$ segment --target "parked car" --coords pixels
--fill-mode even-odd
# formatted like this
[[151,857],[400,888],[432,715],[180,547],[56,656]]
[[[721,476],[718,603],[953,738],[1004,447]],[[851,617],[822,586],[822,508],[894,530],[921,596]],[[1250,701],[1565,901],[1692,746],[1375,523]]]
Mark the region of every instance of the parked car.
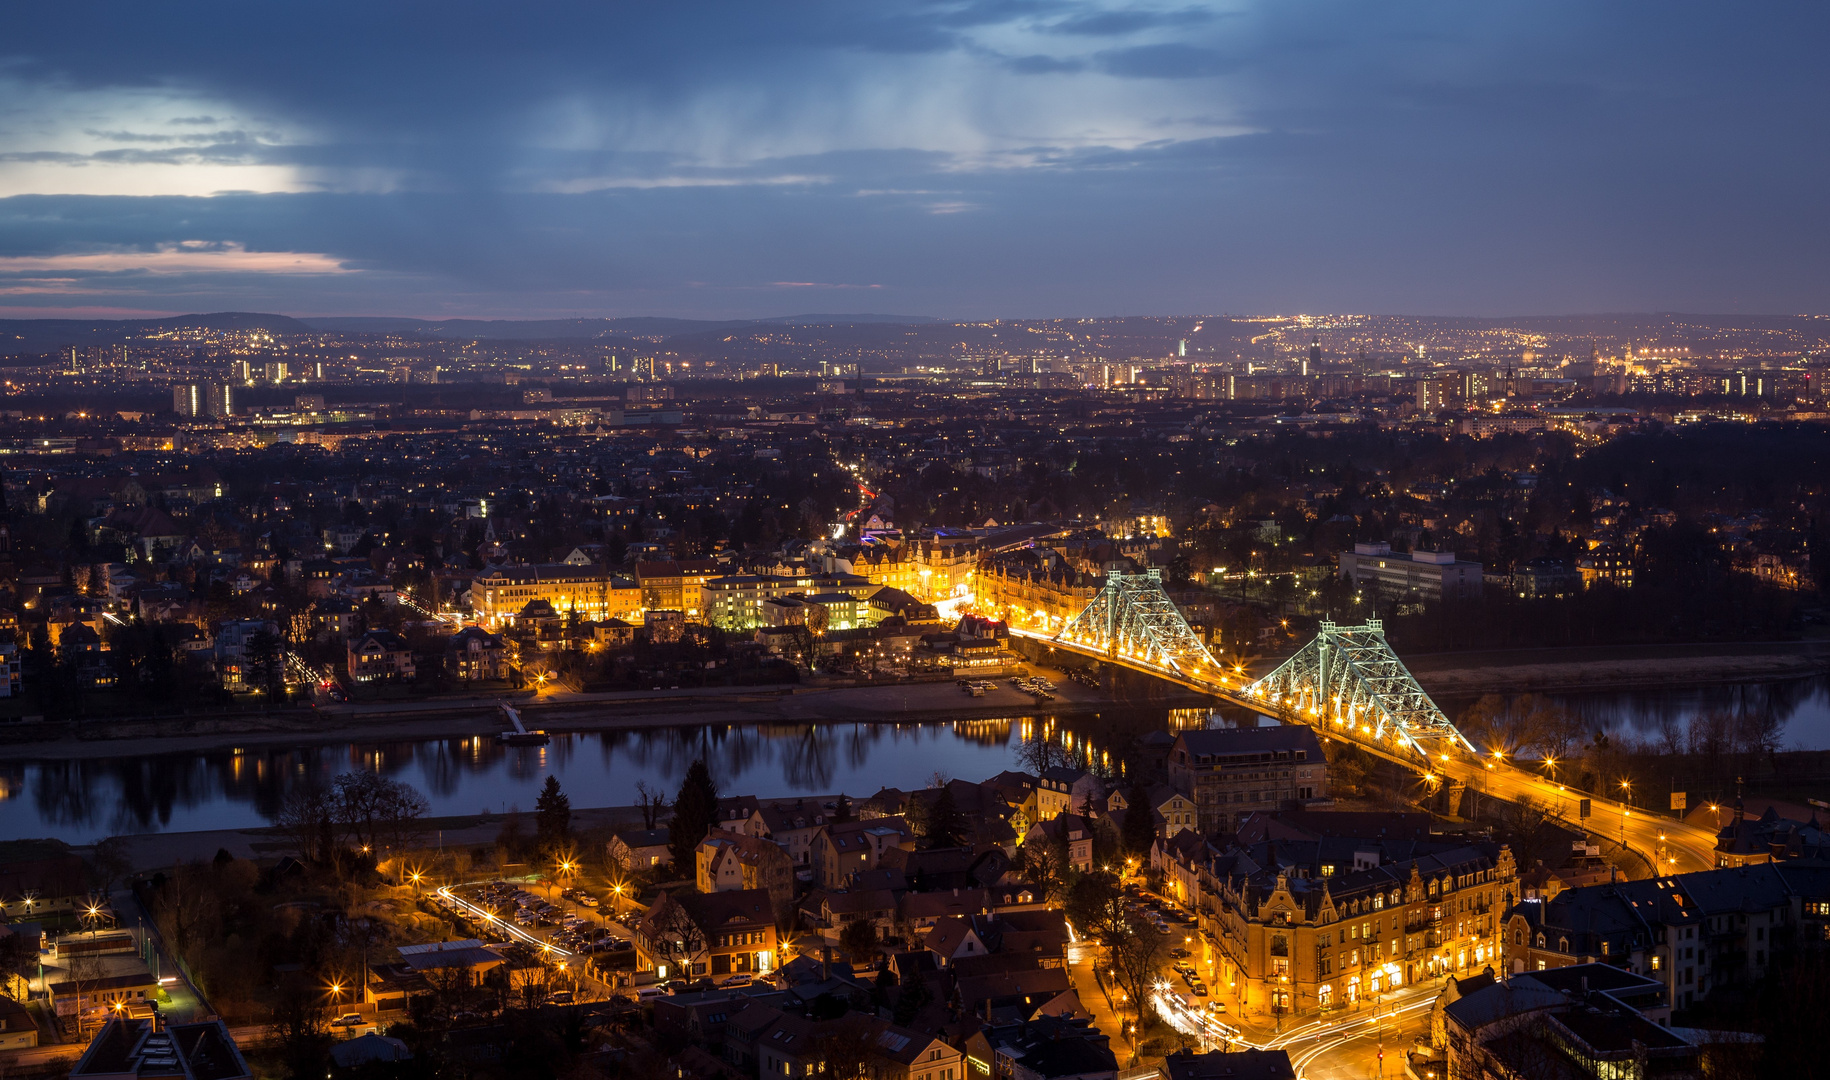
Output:
[[335,1027],[346,1028],[360,1027],[367,1023],[366,1019],[359,1013],[352,1013],[342,1014],[331,1022],[331,1026]]

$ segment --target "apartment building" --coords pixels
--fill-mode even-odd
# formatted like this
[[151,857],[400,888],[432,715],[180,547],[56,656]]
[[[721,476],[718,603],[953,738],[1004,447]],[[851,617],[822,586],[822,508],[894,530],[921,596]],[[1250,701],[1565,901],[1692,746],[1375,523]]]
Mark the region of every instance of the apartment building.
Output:
[[1504,958],[1512,972],[1532,972],[1591,962],[1611,963],[1665,983],[1672,1005],[1684,1009],[1724,985],[1746,985],[1760,979],[1783,950],[1830,947],[1830,867],[1779,862],[1566,889],[1550,900],[1525,899],[1506,912]]
[[1238,828],[1251,813],[1326,802],[1328,798],[1327,765],[1314,729],[1299,725],[1281,725],[1269,727],[1205,729],[1182,731],[1167,758],[1169,785],[1194,801],[1200,832],[1210,833]]

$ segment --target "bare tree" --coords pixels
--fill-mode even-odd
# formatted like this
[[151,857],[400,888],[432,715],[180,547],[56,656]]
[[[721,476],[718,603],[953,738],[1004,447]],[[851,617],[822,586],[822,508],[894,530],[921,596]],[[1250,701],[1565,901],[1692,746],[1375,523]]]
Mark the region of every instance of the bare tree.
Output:
[[864,1014],[854,1013],[840,1019],[822,1025],[815,1042],[816,1054],[824,1074],[835,1080],[873,1080],[903,1073],[878,1053],[876,1038],[877,1031],[875,1022]]
[[292,840],[301,858],[307,862],[319,863],[327,861],[331,855],[330,847],[333,842],[333,801],[329,790],[314,784],[293,788],[286,794],[275,820],[280,829]]
[[657,822],[662,812],[667,808],[665,792],[649,788],[645,780],[638,780],[635,787],[638,798],[637,804],[642,813],[646,829],[652,830],[658,827]]
[[384,841],[397,845],[406,840],[417,820],[427,814],[430,806],[424,796],[410,785],[370,772],[343,773],[334,780],[334,805],[337,820],[354,842],[366,851],[377,851]]
[[1149,994],[1167,951],[1166,938],[1140,917],[1133,915],[1128,918],[1120,931],[1103,941],[1106,968],[1125,991],[1135,1009],[1140,1029],[1146,1026],[1151,1011]]
[[1559,821],[1550,806],[1529,796],[1525,796],[1514,802],[1502,803],[1501,826],[1507,838],[1521,872],[1531,869],[1549,857],[1564,834]]
[[1035,839],[1023,844],[1019,850],[1018,859],[1021,878],[1042,891],[1048,900],[1060,900],[1065,894],[1069,865],[1066,852],[1061,846],[1044,839]]

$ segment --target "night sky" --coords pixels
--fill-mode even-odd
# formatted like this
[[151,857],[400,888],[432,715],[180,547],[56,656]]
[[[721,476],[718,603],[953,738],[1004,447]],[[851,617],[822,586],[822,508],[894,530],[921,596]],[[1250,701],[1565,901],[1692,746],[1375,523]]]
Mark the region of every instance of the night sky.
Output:
[[1822,313],[1830,309],[1830,6],[1816,4],[1296,1],[1138,4],[870,0],[604,3],[187,3],[12,4],[0,34],[0,315],[18,317],[250,310],[297,314],[530,317],[660,314],[706,318],[862,311],[947,317],[1336,312],[1497,315],[1613,311]]

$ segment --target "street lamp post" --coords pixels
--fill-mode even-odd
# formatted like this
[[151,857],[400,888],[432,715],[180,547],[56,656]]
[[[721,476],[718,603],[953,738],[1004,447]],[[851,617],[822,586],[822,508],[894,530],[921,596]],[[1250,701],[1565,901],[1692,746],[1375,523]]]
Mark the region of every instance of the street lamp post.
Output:
[[1620,840],[1622,848],[1625,849],[1625,835],[1626,819],[1631,815],[1631,783],[1629,779],[1622,779],[1619,784],[1623,791],[1621,822],[1621,833]]

